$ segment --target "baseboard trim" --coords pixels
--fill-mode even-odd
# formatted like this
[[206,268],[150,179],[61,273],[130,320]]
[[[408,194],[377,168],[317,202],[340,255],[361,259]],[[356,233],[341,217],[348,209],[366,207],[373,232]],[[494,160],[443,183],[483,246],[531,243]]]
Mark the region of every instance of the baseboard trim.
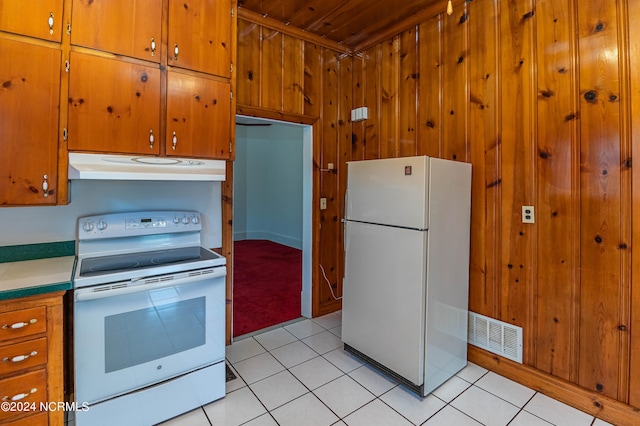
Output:
[[553,398],[615,425],[640,425],[640,409],[588,390],[579,386],[526,365],[520,364],[478,348],[472,345],[468,345],[468,360],[478,365]]

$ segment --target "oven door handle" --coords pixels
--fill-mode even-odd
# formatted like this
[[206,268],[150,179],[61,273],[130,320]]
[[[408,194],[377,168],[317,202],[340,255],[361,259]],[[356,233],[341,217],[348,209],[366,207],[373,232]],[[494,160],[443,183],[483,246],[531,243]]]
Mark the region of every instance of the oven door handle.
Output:
[[[123,295],[149,291],[162,288],[184,285],[226,276],[226,267],[221,266],[204,271],[197,275],[187,276],[183,278],[169,279],[164,280],[158,277],[148,278],[143,278],[136,281],[131,285],[124,287],[108,288],[108,286],[100,286],[84,289],[75,290],[75,300],[79,302],[94,300]],[[147,284],[143,283],[135,284],[137,282],[142,282],[146,280],[155,281]],[[202,273],[206,271],[206,275]]]

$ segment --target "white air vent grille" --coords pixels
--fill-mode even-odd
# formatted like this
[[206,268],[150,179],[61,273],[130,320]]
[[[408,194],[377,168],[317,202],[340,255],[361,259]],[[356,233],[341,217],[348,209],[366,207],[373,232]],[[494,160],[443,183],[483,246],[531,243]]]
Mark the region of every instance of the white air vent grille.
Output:
[[469,343],[493,353],[510,359],[517,362],[522,363],[522,328],[491,318],[473,312],[469,312],[468,321],[468,339]]

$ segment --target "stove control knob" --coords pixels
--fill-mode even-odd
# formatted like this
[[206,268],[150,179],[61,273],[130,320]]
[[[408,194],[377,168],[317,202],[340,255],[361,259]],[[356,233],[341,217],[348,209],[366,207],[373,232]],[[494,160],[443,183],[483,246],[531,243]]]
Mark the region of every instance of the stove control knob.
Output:
[[102,231],[106,229],[108,225],[107,224],[104,220],[101,220],[97,222],[96,227],[98,230]]
[[194,224],[198,224],[199,223],[199,219],[198,216],[194,216],[191,218],[191,222]]
[[185,215],[182,219],[182,223],[186,225],[187,224],[189,224],[189,218],[186,216]]
[[178,218],[177,216],[173,218],[173,223],[175,224],[179,224],[180,222],[180,218]]
[[90,232],[94,229],[94,225],[93,222],[89,221],[83,223],[82,228],[85,232]]

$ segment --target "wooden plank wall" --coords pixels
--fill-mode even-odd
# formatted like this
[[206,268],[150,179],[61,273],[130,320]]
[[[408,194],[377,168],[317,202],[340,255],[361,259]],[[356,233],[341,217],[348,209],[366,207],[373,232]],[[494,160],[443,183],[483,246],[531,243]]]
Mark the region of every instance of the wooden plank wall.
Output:
[[[525,364],[606,397],[640,407],[640,260],[631,258],[632,237],[640,238],[640,205],[639,172],[631,167],[632,152],[640,152],[640,31],[632,25],[640,18],[640,1],[582,2],[575,0],[472,0],[456,8],[452,16],[442,14],[354,56],[353,107],[369,106],[369,120],[354,124],[353,158],[379,158],[423,154],[470,162],[473,166],[470,310],[523,327]],[[521,224],[521,206],[535,205],[536,224]]]
[[[238,111],[252,111],[252,114],[308,123],[310,118],[318,120],[319,135],[314,135],[314,182],[319,182],[318,196],[327,198],[327,210],[315,210],[313,251],[317,251],[317,256],[313,256],[312,271],[314,284],[313,316],[325,314],[340,308],[340,301],[334,299],[322,274],[322,268],[338,298],[340,295],[340,278],[342,277],[342,229],[341,222],[343,197],[340,192],[345,183],[344,165],[351,155],[351,126],[350,126],[352,57],[333,50],[283,33],[246,20],[238,18],[237,97]],[[328,171],[329,162],[334,164],[334,170]],[[253,114],[256,108],[266,113]]]
[[[585,2],[576,0],[473,0],[457,6],[452,16],[438,15],[351,57],[239,20],[238,103],[319,117],[321,132],[314,156],[320,196],[328,198],[328,209],[322,212],[317,231],[319,261],[340,295],[342,264],[341,205],[345,187],[344,162],[351,160],[405,156],[419,154],[473,163],[470,310],[523,327],[524,333],[524,362],[526,366],[602,397],[591,404],[602,411],[601,400],[619,401],[640,408],[640,256],[632,257],[632,240],[640,241],[640,209],[640,167],[632,168],[632,154],[640,151],[640,27],[640,1]],[[319,314],[339,308],[322,282]],[[370,119],[350,125],[348,110],[367,105]],[[536,224],[521,224],[521,205],[535,205]],[[329,161],[337,165],[333,172],[322,172]]]

